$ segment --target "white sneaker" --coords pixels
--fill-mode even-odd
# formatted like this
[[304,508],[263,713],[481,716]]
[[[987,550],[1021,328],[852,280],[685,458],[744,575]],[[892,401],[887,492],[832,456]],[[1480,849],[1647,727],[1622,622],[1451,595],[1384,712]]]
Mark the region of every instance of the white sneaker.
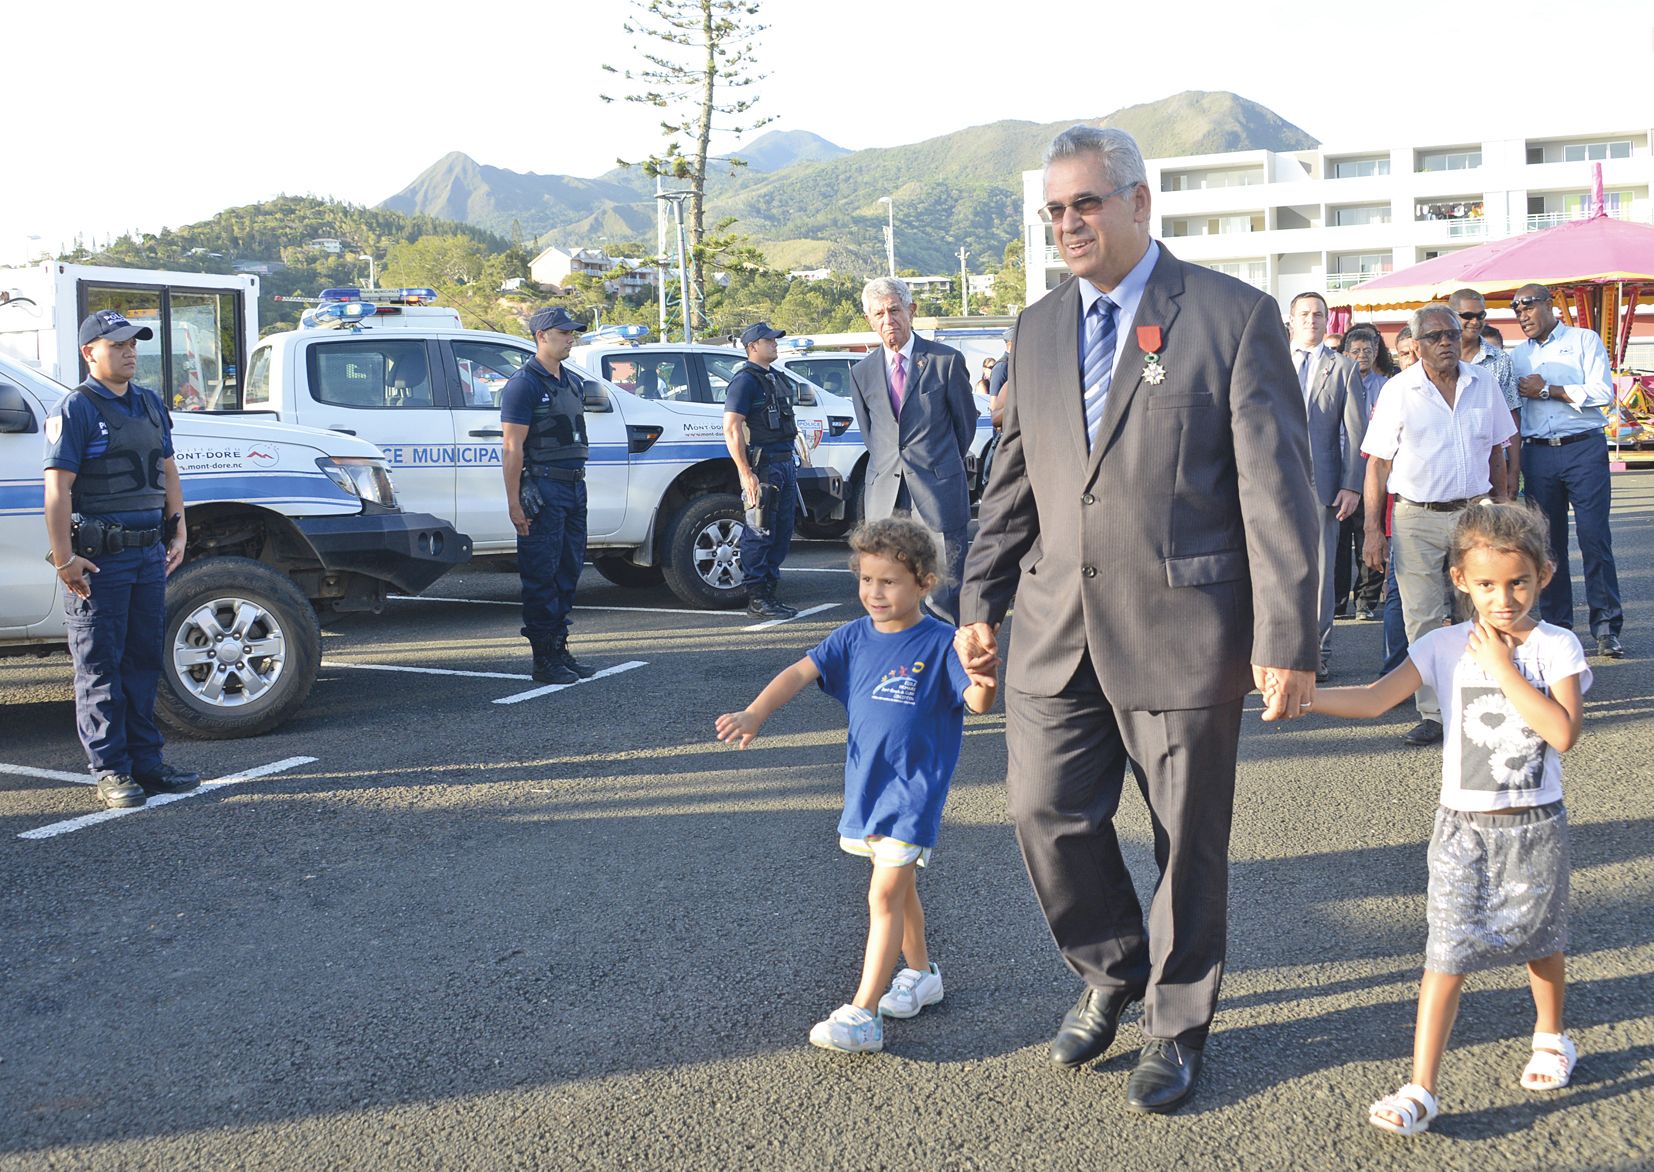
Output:
[[883,1031],[880,1017],[854,1005],[846,1004],[833,1011],[828,1018],[814,1025],[810,1031],[809,1040],[813,1045],[830,1050],[852,1053],[875,1052],[883,1049]]
[[879,1013],[884,1016],[903,1019],[913,1018],[925,1007],[940,1002],[944,995],[942,978],[938,967],[932,962],[925,973],[911,968],[903,968],[895,977],[890,988],[879,1002]]

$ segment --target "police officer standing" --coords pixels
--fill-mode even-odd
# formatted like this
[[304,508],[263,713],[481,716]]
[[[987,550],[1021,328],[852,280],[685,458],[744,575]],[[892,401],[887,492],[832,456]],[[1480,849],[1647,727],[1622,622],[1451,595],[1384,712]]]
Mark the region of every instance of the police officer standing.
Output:
[[143,806],[149,794],[186,792],[196,787],[200,776],[165,764],[154,711],[162,661],[166,577],[182,563],[186,545],[181,486],[173,456],[170,415],[156,392],[134,384],[137,341],[154,338],[151,328],[135,326],[113,309],[90,314],[81,324],[78,339],[89,377],[55,406],[45,422],[45,513],[52,563],[66,589],[66,627],[73,664],[77,729],[101,798],[110,809]]
[[748,585],[749,615],[765,618],[791,618],[798,611],[776,599],[780,567],[788,552],[794,527],[797,481],[794,445],[797,433],[791,390],[771,367],[778,354],[776,340],[786,335],[762,321],[747,328],[740,337],[748,358],[729,382],[725,398],[724,431],[726,445],[738,472],[747,508],[762,507],[768,514],[768,529],[747,527],[740,542],[741,565]]
[[503,438],[503,469],[509,516],[516,530],[524,622],[522,632],[533,649],[533,679],[549,684],[571,684],[595,675],[595,669],[576,661],[568,648],[569,616],[585,555],[587,532],[586,463],[588,448],[584,408],[585,381],[565,364],[582,326],[560,306],[537,310],[528,323],[537,351],[506,383],[500,401]]

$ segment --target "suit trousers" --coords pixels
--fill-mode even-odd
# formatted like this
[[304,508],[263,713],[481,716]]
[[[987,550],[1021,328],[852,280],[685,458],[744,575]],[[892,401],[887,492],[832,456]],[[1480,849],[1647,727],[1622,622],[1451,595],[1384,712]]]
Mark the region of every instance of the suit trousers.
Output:
[[926,526],[942,553],[942,581],[929,597],[929,607],[950,624],[957,625],[959,620],[959,601],[968,536],[968,528],[944,532],[937,530],[915,510],[905,479],[898,488],[893,515],[906,515]]
[[1321,536],[1318,560],[1319,599],[1318,610],[1319,656],[1323,666],[1330,661],[1332,637],[1337,599],[1335,595],[1335,564],[1341,523],[1334,507],[1329,506],[1321,509]]
[[1363,539],[1365,524],[1364,507],[1358,504],[1355,511],[1340,524],[1334,572],[1335,611],[1345,605],[1345,600],[1353,596],[1356,611],[1378,608],[1384,583],[1383,577],[1365,565],[1362,559]]
[[[1144,995],[1144,1029],[1149,1036],[1202,1047],[1215,1011],[1226,951],[1228,856],[1242,700],[1202,709],[1155,712],[1115,709],[1104,694],[1088,654],[1066,688],[1056,696],[1035,696],[1007,687],[1008,798],[1020,848],[1039,903],[1064,960],[1087,984],[1107,994],[1124,988]],[[1150,809],[1159,877],[1146,924],[1113,825],[1128,765]]]
[[1544,511],[1550,526],[1551,553],[1556,569],[1541,598],[1540,612],[1544,621],[1570,629],[1574,627],[1574,603],[1568,553],[1568,512],[1571,504],[1585,582],[1589,626],[1592,636],[1619,635],[1623,626],[1623,612],[1610,531],[1611,486],[1605,437],[1599,429],[1589,440],[1558,446],[1524,442],[1521,456],[1525,495]]
[[[1410,645],[1430,631],[1439,628],[1454,615],[1446,574],[1450,540],[1458,513],[1427,510],[1397,498],[1392,519],[1392,553],[1407,639]],[[1441,721],[1439,698],[1431,687],[1422,685],[1415,696],[1420,719]]]

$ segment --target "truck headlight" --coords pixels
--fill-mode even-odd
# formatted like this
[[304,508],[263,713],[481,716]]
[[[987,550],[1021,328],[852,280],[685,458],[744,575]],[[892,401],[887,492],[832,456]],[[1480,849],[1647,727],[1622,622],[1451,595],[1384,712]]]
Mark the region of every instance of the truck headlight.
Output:
[[397,508],[394,489],[388,468],[382,460],[365,457],[323,457],[316,460],[318,467],[339,487],[365,501],[390,509]]

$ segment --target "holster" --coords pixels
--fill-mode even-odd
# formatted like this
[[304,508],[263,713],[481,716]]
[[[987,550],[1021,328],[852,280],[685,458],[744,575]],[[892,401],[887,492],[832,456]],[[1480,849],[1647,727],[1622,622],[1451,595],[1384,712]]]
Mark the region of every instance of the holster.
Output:
[[780,496],[780,489],[774,484],[765,482],[759,484],[757,500],[746,509],[745,520],[746,527],[761,536],[767,536],[773,527],[775,515]]

